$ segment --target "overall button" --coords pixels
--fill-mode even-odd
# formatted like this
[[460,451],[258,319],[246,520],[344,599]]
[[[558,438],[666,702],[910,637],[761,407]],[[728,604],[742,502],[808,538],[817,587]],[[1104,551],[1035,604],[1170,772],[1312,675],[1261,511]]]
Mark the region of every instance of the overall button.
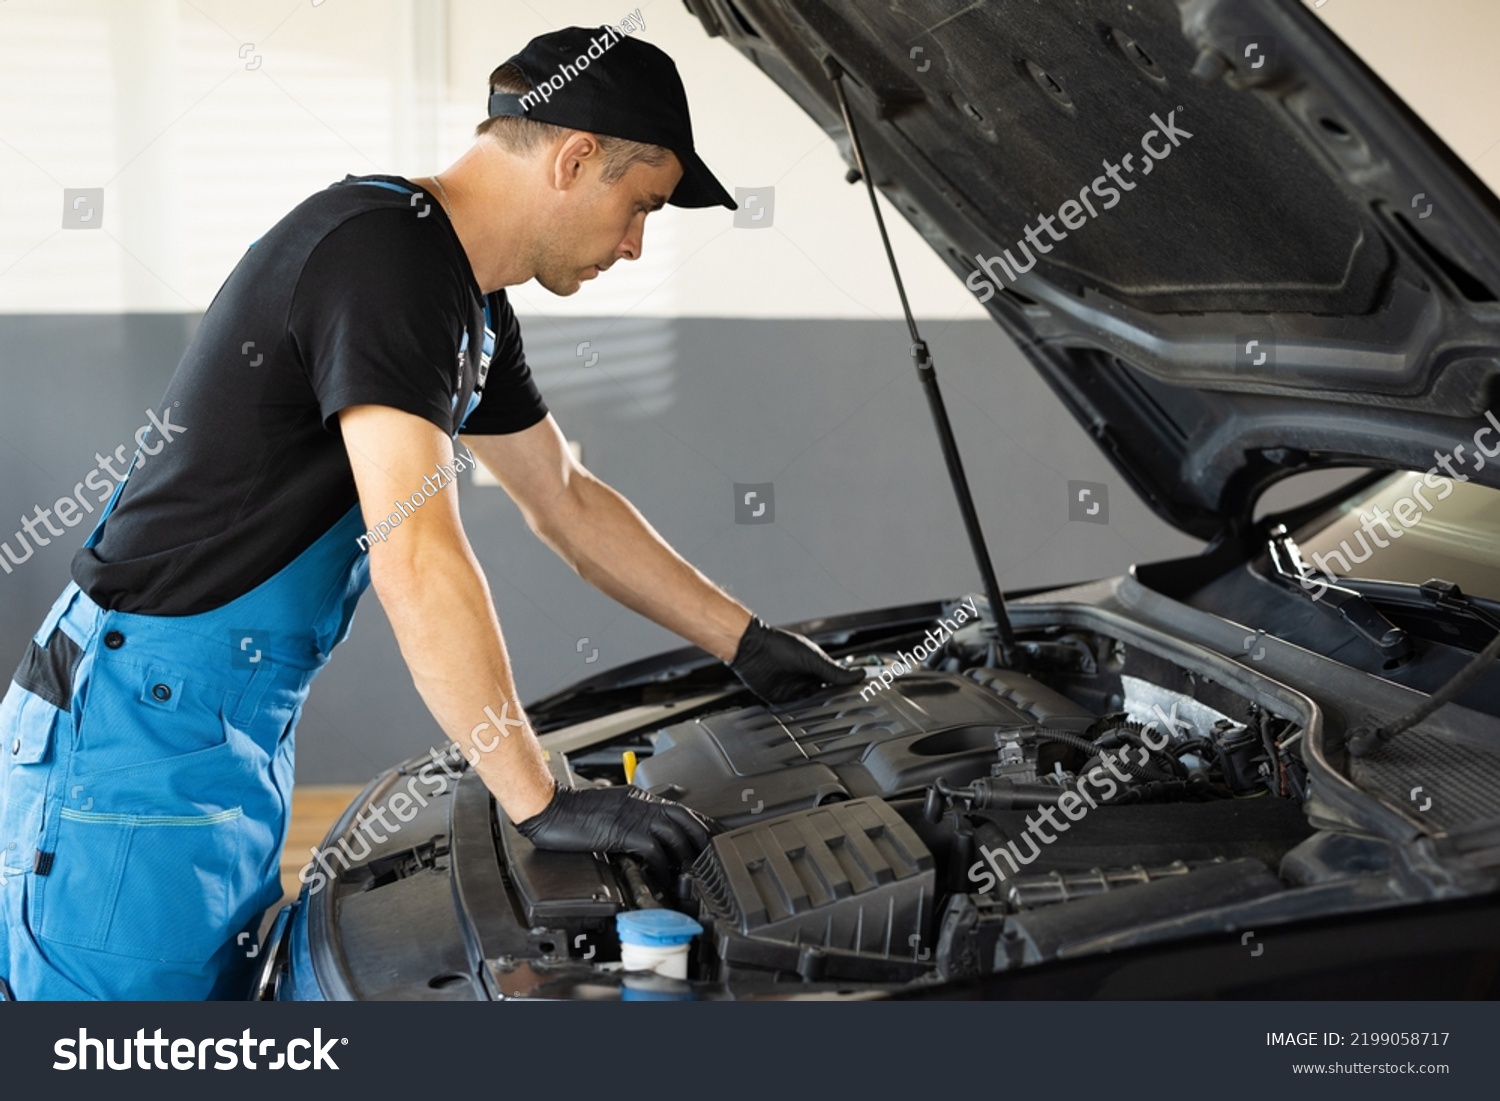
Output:
[[13,755],[18,755],[21,748],[21,742],[20,738],[16,738],[13,742],[11,749]]
[[170,700],[172,696],[171,688],[164,684],[157,684],[152,689],[152,694],[155,699],[162,702],[166,702]]
[[112,630],[107,633],[104,638],[104,643],[106,647],[112,650],[116,650],[122,647],[125,642],[125,637],[120,632]]

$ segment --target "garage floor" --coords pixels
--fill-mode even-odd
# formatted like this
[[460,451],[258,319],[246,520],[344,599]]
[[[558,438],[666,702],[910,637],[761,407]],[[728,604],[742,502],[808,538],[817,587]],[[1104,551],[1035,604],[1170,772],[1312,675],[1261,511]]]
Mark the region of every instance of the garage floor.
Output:
[[281,905],[294,900],[300,889],[299,872],[311,859],[310,849],[320,846],[335,821],[358,795],[363,785],[297,785],[293,792],[292,816],[286,845],[283,851],[281,865],[283,901],[267,913],[271,917]]

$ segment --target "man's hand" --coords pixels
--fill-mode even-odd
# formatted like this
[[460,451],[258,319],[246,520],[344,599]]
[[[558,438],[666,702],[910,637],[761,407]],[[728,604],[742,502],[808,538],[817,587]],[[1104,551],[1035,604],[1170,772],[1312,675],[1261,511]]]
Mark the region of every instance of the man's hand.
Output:
[[814,643],[802,635],[769,626],[757,616],[752,616],[730,667],[744,684],[767,703],[780,704],[811,694],[826,683],[850,687],[866,679],[862,670],[839,665]]
[[519,832],[540,849],[581,852],[624,852],[640,858],[665,881],[670,867],[690,863],[723,827],[685,806],[628,785],[602,788],[557,788],[550,803],[540,813],[515,824]]

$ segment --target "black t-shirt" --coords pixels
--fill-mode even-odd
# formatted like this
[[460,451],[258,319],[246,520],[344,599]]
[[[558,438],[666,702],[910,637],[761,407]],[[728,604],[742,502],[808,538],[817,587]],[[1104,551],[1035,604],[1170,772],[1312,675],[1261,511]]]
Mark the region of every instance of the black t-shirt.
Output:
[[[96,548],[79,550],[72,563],[74,579],[93,601],[110,610],[157,615],[190,615],[216,608],[253,589],[298,557],[359,500],[335,414],[350,406],[376,403],[426,418],[447,433],[507,434],[533,426],[548,413],[525,360],[518,324],[503,291],[483,296],[448,216],[430,194],[417,202],[390,186],[356,183],[352,175],[303,201],[249,248],[212,301],[182,358],[160,407],[163,422],[182,427],[169,443],[155,430],[144,441],[158,453],[142,455]],[[480,380],[486,305],[495,339],[486,377]],[[401,176],[369,176],[359,178],[417,190]],[[478,384],[483,399],[466,422],[462,419]]]

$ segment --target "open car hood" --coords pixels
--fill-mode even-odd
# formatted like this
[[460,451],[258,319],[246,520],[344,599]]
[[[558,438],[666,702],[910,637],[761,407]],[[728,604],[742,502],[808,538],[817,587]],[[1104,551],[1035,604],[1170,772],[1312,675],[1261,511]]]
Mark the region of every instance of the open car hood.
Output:
[[[1137,491],[1171,524],[1205,540],[1248,522],[1256,497],[1271,483],[1303,469],[1351,465],[1426,470],[1483,426],[1500,390],[1500,203],[1442,142],[1310,12],[1289,0],[686,0],[711,34],[722,35],[792,96],[854,159],[824,59],[842,65],[851,109],[875,184],[976,294]],[[1465,469],[1478,482],[1500,487],[1500,463]],[[1023,273],[1011,279],[997,260],[1007,248]],[[1114,164],[1128,189],[1104,174]]]

